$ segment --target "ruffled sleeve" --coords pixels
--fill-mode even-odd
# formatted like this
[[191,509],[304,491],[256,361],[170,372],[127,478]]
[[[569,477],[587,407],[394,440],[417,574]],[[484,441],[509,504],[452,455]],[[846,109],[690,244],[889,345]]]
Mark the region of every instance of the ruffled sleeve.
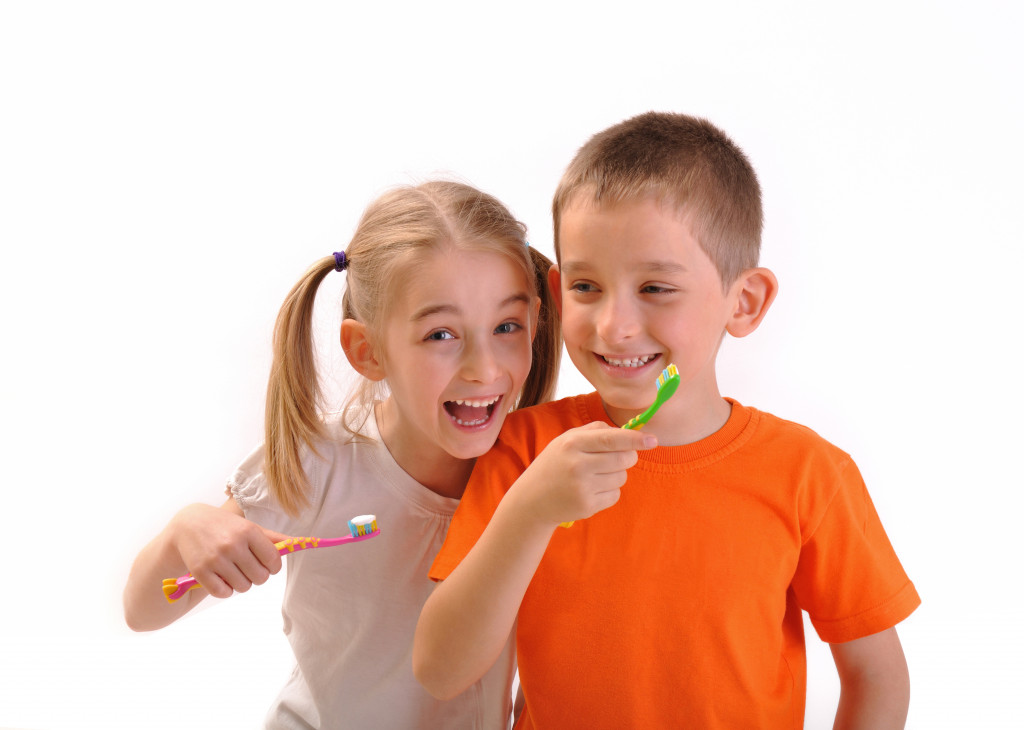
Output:
[[[289,534],[303,534],[312,520],[308,510],[295,517],[288,514],[271,492],[264,470],[265,447],[261,443],[242,461],[228,480],[226,490],[240,506],[246,518],[272,530]],[[322,502],[323,483],[318,477],[321,466],[317,457],[307,449],[303,449],[301,459],[310,487],[310,504],[317,508]]]

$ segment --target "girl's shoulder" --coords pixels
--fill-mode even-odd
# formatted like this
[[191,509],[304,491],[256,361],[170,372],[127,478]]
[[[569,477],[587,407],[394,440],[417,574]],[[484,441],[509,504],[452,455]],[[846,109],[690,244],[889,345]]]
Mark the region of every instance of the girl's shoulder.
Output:
[[[303,519],[316,512],[333,477],[354,469],[367,468],[365,464],[377,460],[380,443],[375,421],[369,408],[369,417],[357,412],[339,412],[327,414],[323,417],[321,437],[311,445],[302,444],[299,453],[300,463],[307,480],[307,497],[310,509],[304,510]],[[233,496],[250,520],[260,514],[260,523],[282,529],[286,525],[291,529],[295,528],[296,518],[289,517],[274,495],[265,472],[266,444],[260,444],[242,460],[228,479],[226,492]]]

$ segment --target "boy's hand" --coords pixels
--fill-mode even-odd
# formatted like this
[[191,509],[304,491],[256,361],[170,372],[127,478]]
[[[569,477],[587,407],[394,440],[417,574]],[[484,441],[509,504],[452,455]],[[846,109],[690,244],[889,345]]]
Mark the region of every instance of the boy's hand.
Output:
[[658,442],[651,434],[616,428],[598,422],[567,431],[551,441],[515,482],[499,504],[476,544],[425,602],[417,627],[412,656],[413,671],[419,681],[438,699],[451,699],[473,684],[493,665],[512,633],[519,607],[559,523],[584,518],[615,504],[627,476],[625,471],[637,462],[637,450],[654,448]]
[[621,487],[626,483],[628,469],[638,462],[637,450],[656,448],[658,442],[654,436],[637,431],[611,427],[603,423],[595,422],[565,432],[549,443],[519,479],[513,489],[522,507],[536,520],[554,525],[588,517],[613,505],[618,501]]
[[280,571],[283,562],[274,544],[289,536],[269,530],[230,511],[204,504],[194,504],[183,509],[173,518],[170,527],[173,531],[174,545],[186,567],[209,594],[219,598],[229,597],[234,591],[245,592],[253,585],[261,585],[272,575]]

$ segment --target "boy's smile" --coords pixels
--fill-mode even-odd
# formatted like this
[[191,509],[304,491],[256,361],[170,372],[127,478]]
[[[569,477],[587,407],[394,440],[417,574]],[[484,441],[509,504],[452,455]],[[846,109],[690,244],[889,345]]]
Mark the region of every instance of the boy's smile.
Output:
[[561,265],[548,276],[561,311],[564,341],[571,360],[599,392],[608,415],[618,426],[648,407],[655,397],[657,375],[672,362],[677,365],[681,378],[680,389],[651,422],[661,444],[685,443],[714,433],[728,418],[729,407],[719,394],[715,372],[715,356],[740,298],[736,286],[725,292],[717,269],[692,234],[688,223],[675,209],[652,198],[602,205],[577,201],[563,212],[559,234]]

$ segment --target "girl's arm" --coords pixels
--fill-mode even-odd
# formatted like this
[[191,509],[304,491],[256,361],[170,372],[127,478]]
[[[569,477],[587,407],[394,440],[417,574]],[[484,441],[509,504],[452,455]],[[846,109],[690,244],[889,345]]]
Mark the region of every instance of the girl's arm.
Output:
[[418,623],[413,650],[413,672],[430,693],[443,700],[456,696],[483,675],[498,657],[511,632],[521,601],[553,534],[560,522],[581,519],[611,506],[619,499],[619,490],[626,480],[626,470],[637,461],[636,449],[655,447],[657,441],[649,435],[597,423],[571,430],[553,440],[519,478],[500,503],[476,545],[427,600]]
[[[236,591],[243,592],[254,584],[261,584],[281,569],[281,558],[273,544],[287,536],[268,530],[244,518],[242,511],[232,497],[219,508],[204,504],[192,504],[176,514],[161,533],[140,551],[132,566],[123,595],[125,619],[129,627],[137,632],[158,629],[171,624],[190,610],[208,595],[224,598]],[[162,579],[178,577],[189,571],[202,584],[173,603],[168,602],[162,590]]]
[[840,678],[841,692],[834,730],[904,729],[908,712],[910,692],[909,671],[895,627],[879,633],[844,643],[830,645]]

